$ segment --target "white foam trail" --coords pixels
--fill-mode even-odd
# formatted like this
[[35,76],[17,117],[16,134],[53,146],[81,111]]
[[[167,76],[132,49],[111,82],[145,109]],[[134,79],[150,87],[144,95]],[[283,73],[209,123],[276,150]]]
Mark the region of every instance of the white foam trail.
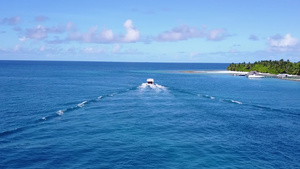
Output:
[[83,102],[78,104],[77,106],[79,107],[83,107],[84,105],[87,101],[83,101]]
[[166,90],[167,88],[161,85],[157,84],[151,84],[143,83],[137,88],[142,89],[149,87],[152,89],[159,89]]
[[208,98],[213,99],[215,99],[215,97],[207,95],[205,95],[197,94],[197,96]]
[[99,100],[103,97],[101,96],[100,96],[96,99]]
[[60,110],[56,112],[58,115],[63,115],[64,113],[64,111]]
[[241,104],[243,103],[238,101],[232,100],[231,101],[231,102],[239,104]]
[[207,95],[204,96],[211,99],[215,99],[215,97]]
[[156,85],[155,84],[151,84],[147,86],[151,87],[149,88],[156,89]]
[[155,84],[156,87],[161,89],[166,90],[167,88],[161,85]]
[[147,87],[147,83],[143,83],[139,86],[138,87],[139,89],[143,89]]
[[114,96],[118,93],[113,93],[108,95],[111,97]]
[[[219,101],[224,102],[222,101],[230,103],[243,104],[242,102],[234,100],[226,99],[219,99]],[[207,95],[196,94],[198,95],[196,96],[207,98],[213,99],[211,100],[215,99],[215,97]]]

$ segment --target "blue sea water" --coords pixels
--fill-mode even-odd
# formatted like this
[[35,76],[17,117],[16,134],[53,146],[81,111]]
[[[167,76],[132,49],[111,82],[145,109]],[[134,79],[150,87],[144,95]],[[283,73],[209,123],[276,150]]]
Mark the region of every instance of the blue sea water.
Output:
[[[225,70],[228,64],[189,63],[121,63],[99,62],[53,62],[31,61],[0,61],[0,168],[139,168],[293,168],[300,168],[300,82],[271,79],[261,79],[253,80],[242,77],[237,77],[226,74],[192,74],[182,73],[181,70]],[[142,84],[150,77],[155,79],[156,86],[146,87]]]

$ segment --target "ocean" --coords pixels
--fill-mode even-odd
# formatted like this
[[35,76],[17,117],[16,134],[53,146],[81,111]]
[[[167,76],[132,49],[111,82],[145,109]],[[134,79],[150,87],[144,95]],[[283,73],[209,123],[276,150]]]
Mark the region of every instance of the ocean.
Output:
[[[0,61],[0,169],[13,168],[124,168],[236,168],[300,168],[300,82],[268,78],[258,79],[251,79],[223,74],[205,73],[195,74],[183,73],[182,70],[225,70],[229,64],[221,63],[130,63],[104,62],[66,62],[44,61]],[[150,87],[145,85],[147,78],[153,78],[156,84]]]

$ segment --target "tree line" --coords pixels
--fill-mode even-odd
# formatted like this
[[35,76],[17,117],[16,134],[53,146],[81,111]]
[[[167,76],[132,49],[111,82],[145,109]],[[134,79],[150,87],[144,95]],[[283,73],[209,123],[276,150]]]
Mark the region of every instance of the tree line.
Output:
[[282,59],[278,61],[271,61],[273,60],[265,61],[259,61],[252,63],[244,63],[246,62],[236,64],[234,63],[230,64],[227,68],[227,70],[236,71],[245,71],[247,72],[252,71],[256,71],[264,73],[279,74],[285,73],[288,74],[296,75],[300,75],[300,62],[295,63],[288,61],[290,60],[285,61]]

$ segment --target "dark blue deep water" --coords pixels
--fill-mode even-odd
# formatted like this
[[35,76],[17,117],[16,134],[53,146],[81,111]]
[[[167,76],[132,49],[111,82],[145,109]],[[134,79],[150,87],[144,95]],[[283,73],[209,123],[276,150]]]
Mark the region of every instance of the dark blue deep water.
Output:
[[[237,77],[226,74],[189,74],[183,73],[179,70],[225,70],[228,64],[139,63],[72,62],[0,61],[0,168],[122,168],[275,168],[300,168],[300,82],[271,79],[250,80],[245,77]],[[158,85],[148,88],[143,85],[149,77],[153,78]]]

